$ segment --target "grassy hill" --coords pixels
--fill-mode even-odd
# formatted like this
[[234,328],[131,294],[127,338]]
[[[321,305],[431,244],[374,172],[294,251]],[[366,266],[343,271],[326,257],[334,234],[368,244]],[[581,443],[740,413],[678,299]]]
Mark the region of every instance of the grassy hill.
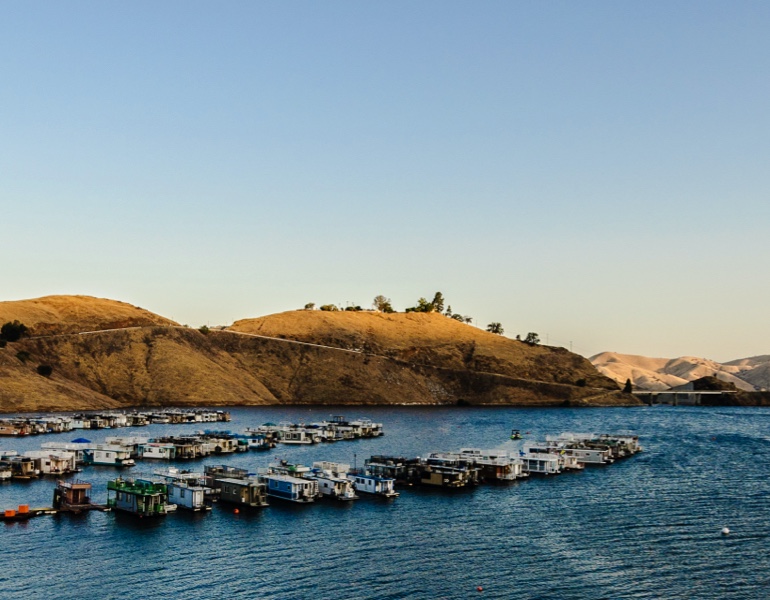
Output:
[[86,296],[48,296],[29,300],[0,302],[0,324],[16,320],[27,326],[32,336],[61,334],[118,328],[138,327],[154,325],[169,326],[177,325],[177,323],[148,311],[123,302],[102,299]]
[[[636,399],[618,392],[617,384],[599,373],[586,359],[560,348],[530,345],[480,330],[438,314],[404,313],[297,311],[238,321],[231,328],[202,333],[126,303],[79,296],[54,296],[35,300],[0,303],[0,323],[18,319],[30,328],[30,336],[0,349],[0,411],[73,410],[121,406],[307,404],[447,404],[548,406],[634,404]],[[38,374],[40,364],[53,367],[49,377]]]

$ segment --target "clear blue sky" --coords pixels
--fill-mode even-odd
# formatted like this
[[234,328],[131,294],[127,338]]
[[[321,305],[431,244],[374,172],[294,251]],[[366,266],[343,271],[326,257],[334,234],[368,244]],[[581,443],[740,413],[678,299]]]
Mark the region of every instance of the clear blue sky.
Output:
[[195,327],[302,307],[307,302],[369,305],[376,294],[389,296],[399,311],[440,289],[455,311],[472,316],[479,325],[500,321],[509,335],[538,332],[543,340],[589,355],[605,350],[655,356],[697,355],[722,360],[770,353],[770,3],[762,1],[515,2],[388,1],[184,2],[3,2],[0,12],[0,166],[2,301],[56,294],[84,294],[123,300]]

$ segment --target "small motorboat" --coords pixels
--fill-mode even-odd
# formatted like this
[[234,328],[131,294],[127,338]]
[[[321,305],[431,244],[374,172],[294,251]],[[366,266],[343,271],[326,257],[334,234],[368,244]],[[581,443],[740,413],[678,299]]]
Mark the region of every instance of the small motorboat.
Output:
[[513,429],[511,432],[510,439],[515,440],[523,439],[521,438],[523,437],[521,433],[518,429]]

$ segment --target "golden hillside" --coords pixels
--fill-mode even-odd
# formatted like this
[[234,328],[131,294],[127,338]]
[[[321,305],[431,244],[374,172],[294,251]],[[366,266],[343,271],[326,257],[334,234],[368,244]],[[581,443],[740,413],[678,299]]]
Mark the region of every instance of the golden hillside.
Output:
[[18,320],[29,328],[31,336],[47,335],[154,325],[174,326],[178,324],[148,311],[123,302],[96,298],[88,296],[77,296],[57,295],[28,300],[0,302],[0,324],[11,321]]
[[303,311],[299,310],[235,322],[228,330],[295,340],[321,345],[360,351],[369,355],[391,358],[414,365],[488,373],[520,378],[575,385],[579,379],[584,379],[588,386],[614,389],[618,387],[596,371],[585,358],[560,348],[531,345],[487,332],[436,313],[404,313]]
[[[437,314],[298,311],[239,321],[227,330],[202,333],[124,303],[83,297],[53,297],[30,301],[0,303],[0,322],[19,320],[30,328],[32,335],[0,349],[0,412],[95,409],[104,407],[285,404],[443,404],[555,406],[574,405],[635,404],[634,398],[618,393],[616,384],[596,371],[586,359],[560,348],[530,345],[482,331]],[[50,377],[37,373],[41,364],[53,368]]]

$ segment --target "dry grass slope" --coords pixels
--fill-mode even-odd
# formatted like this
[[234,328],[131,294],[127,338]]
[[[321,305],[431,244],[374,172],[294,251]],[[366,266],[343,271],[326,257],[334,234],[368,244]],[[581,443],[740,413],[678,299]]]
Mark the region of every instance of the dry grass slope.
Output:
[[[596,371],[586,359],[560,348],[529,345],[488,333],[437,314],[385,314],[366,312],[295,311],[236,322],[228,331],[212,331],[207,335],[125,303],[79,296],[0,303],[0,322],[17,319],[30,327],[32,336],[0,349],[0,411],[77,410],[120,406],[310,404],[429,404],[590,405],[635,404],[634,398],[618,393],[616,384]],[[42,364],[53,367],[51,377],[40,376],[35,369]]]
[[16,320],[26,325],[30,331],[30,335],[49,335],[153,325],[173,326],[178,324],[170,320],[145,310],[123,302],[96,298],[88,296],[66,296],[60,295],[43,297],[29,300],[0,302],[0,324]]

